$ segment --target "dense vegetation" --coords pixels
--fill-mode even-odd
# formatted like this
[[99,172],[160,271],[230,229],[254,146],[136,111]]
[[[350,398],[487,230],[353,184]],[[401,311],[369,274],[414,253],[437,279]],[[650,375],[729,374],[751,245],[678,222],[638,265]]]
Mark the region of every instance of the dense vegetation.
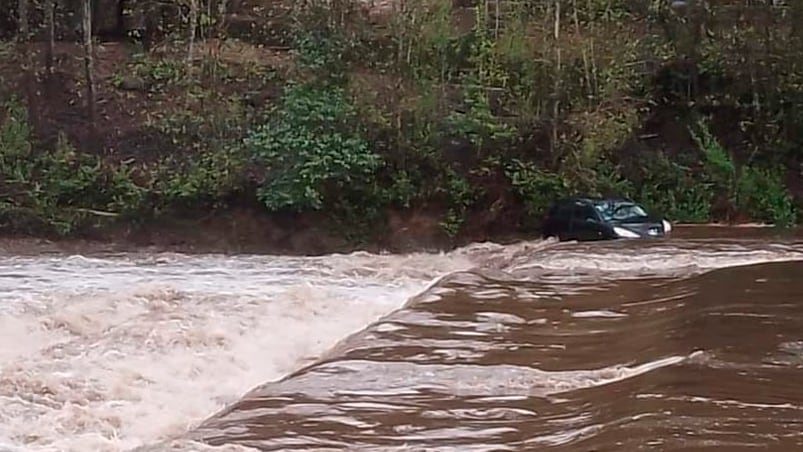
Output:
[[[65,234],[112,222],[135,222],[190,211],[222,211],[236,204],[275,213],[319,211],[351,238],[367,239],[381,233],[388,209],[435,211],[445,234],[459,237],[474,218],[481,228],[534,229],[546,204],[555,197],[574,192],[623,194],[637,199],[676,221],[764,221],[786,226],[797,222],[803,190],[803,37],[803,4],[797,2],[572,0],[508,1],[477,0],[473,5],[453,5],[451,0],[408,0],[394,13],[378,16],[347,0],[293,2],[289,8],[277,1],[234,2],[227,7],[262,14],[246,29],[237,28],[224,2],[192,1],[178,4],[176,18],[160,16],[159,46],[125,36],[125,56],[104,65],[104,53],[89,46],[98,82],[98,99],[80,95],[94,81],[84,77],[84,66],[62,58],[53,64],[46,23],[3,45],[2,107],[0,130],[0,227],[23,232]],[[61,104],[70,120],[60,114],[54,90],[74,90]],[[51,3],[31,3],[31,17],[51,17],[40,12]],[[59,45],[72,39],[62,32]]]

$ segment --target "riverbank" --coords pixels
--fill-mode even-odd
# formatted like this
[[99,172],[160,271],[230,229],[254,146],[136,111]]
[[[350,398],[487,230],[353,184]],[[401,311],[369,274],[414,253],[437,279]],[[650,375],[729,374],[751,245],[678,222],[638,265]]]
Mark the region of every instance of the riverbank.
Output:
[[322,214],[302,214],[283,216],[271,215],[265,212],[242,209],[226,211],[194,217],[164,218],[131,224],[112,225],[67,236],[22,234],[0,234],[0,250],[12,254],[50,252],[86,252],[97,253],[137,251],[196,253],[303,255],[307,256],[364,251],[375,253],[398,253],[447,251],[472,243],[489,241],[504,244],[541,237],[537,231],[491,230],[478,223],[458,237],[450,237],[442,228],[440,215],[436,213],[402,211],[388,212],[388,222],[376,227],[382,234],[360,242],[350,241],[342,231],[332,229],[332,223]]
[[[415,229],[419,224],[410,222],[396,233],[397,240],[356,246],[312,227],[300,231],[289,228],[267,231],[268,223],[257,223],[245,228],[243,223],[227,222],[207,219],[203,222],[186,221],[180,228],[174,224],[150,224],[147,229],[136,231],[122,229],[84,238],[69,237],[39,238],[20,235],[0,235],[0,254],[24,256],[55,255],[110,255],[124,253],[157,254],[161,253],[237,255],[241,254],[258,255],[319,256],[330,254],[348,254],[356,252],[366,252],[374,254],[401,254],[421,252],[449,252],[469,244],[486,242],[507,245],[541,239],[538,233],[511,233],[504,235],[488,235],[472,240],[467,236],[464,242],[449,241],[436,236],[442,233],[431,220],[429,242],[426,235]],[[778,228],[771,225],[750,223],[730,225],[718,223],[697,224],[681,223],[674,225],[669,239],[714,240],[745,240],[760,239],[803,240],[803,228]],[[269,227],[278,227],[273,222]]]

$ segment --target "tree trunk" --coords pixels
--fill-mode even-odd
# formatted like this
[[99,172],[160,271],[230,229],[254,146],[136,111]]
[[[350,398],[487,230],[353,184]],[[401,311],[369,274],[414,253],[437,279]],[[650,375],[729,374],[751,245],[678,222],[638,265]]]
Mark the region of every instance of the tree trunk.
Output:
[[560,32],[561,26],[560,22],[561,14],[561,0],[555,0],[554,21],[554,43],[556,54],[555,76],[553,93],[554,97],[552,125],[552,131],[551,148],[553,156],[558,144],[558,119],[560,111],[560,106],[561,76],[562,68],[560,40]]
[[[581,46],[581,54],[583,62],[584,74],[584,78],[583,82],[585,85],[586,97],[590,103],[591,97],[595,94],[593,91],[591,79],[591,73],[587,51],[584,42]],[[577,2],[576,0],[572,0],[573,17],[575,28],[575,32],[578,37],[582,37],[581,26],[579,20]],[[593,40],[593,33],[591,38]],[[585,41],[582,38],[581,41]]]
[[94,63],[92,37],[92,15],[91,0],[83,0],[83,13],[82,17],[83,23],[83,37],[84,51],[85,73],[87,89],[87,102],[88,114],[90,123],[94,126],[96,117],[95,86],[94,73]]
[[208,45],[210,62],[211,61],[215,62],[212,66],[213,76],[213,81],[216,90],[218,82],[217,75],[219,64],[221,51],[224,40],[226,37],[226,18],[228,5],[227,4],[227,0],[220,0],[217,13],[218,17],[214,33],[214,45]]
[[190,68],[193,62],[193,57],[196,33],[197,33],[198,15],[198,0],[190,0],[189,27],[189,42],[188,47],[187,64]]
[[47,73],[52,74],[53,73],[54,59],[55,35],[55,0],[47,0],[45,3],[45,16],[47,35],[47,44],[45,56],[45,62]]
[[[793,24],[798,24],[803,23],[803,2],[790,2],[790,14],[791,20]],[[799,26],[793,26],[791,30],[792,36],[799,39],[803,39],[803,27]]]
[[500,25],[500,0],[496,0],[495,3],[495,16],[494,39],[498,39],[499,35]]
[[218,13],[219,19],[217,23],[217,29],[216,33],[218,39],[223,39],[226,32],[227,25],[226,20],[228,12],[228,0],[220,0],[218,7]]
[[34,59],[29,44],[30,37],[29,20],[29,0],[18,0],[18,33],[17,37],[18,49],[19,54],[22,55],[21,64],[21,71],[24,75],[22,83],[22,90],[25,94],[27,102],[28,116],[34,129],[38,129],[39,113],[38,115],[37,83],[36,72],[34,69]]
[[18,0],[18,40],[23,43],[27,42],[30,36],[29,31],[29,0]]

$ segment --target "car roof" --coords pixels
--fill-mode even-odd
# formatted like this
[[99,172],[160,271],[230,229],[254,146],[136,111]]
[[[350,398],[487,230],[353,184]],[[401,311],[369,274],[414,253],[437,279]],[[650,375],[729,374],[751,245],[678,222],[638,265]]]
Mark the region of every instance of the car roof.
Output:
[[556,204],[578,203],[591,204],[602,202],[635,202],[630,199],[625,197],[619,196],[610,196],[606,197],[592,196],[571,196],[562,198],[556,201]]

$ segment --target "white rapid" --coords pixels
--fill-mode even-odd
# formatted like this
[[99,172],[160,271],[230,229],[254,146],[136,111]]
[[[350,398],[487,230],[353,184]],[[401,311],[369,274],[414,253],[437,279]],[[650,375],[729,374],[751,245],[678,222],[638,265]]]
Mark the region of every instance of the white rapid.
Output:
[[0,451],[125,451],[146,442],[179,434],[257,384],[277,378],[317,357],[341,338],[361,328],[402,304],[408,297],[423,289],[434,276],[467,265],[466,261],[442,255],[380,256],[361,254],[320,258],[157,255],[0,257]]
[[[447,253],[396,255],[355,254],[314,257],[195,255],[141,253],[75,255],[30,253],[25,255],[0,254],[0,451],[51,452],[110,452],[125,451],[177,437],[256,386],[279,378],[319,357],[339,341],[399,307],[442,275],[479,266],[492,270],[533,275],[536,266],[548,277],[564,276],[569,283],[575,271],[604,273],[606,269],[651,273],[720,267],[760,261],[801,259],[803,254],[798,244],[731,243],[701,247],[666,243],[652,251],[635,252],[636,248],[625,244],[597,245],[593,251],[577,245],[531,242],[508,246],[482,243]],[[185,450],[202,450],[197,445]]]

